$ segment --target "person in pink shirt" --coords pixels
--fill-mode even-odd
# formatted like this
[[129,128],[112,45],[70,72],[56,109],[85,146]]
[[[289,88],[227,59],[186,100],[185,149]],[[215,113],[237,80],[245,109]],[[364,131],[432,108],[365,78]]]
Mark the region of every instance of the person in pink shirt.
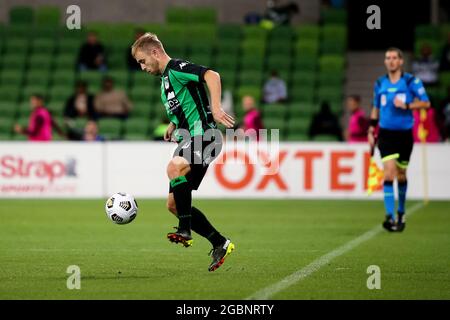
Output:
[[242,106],[245,113],[243,121],[243,129],[246,136],[250,136],[253,134],[252,131],[247,130],[256,130],[256,139],[259,140],[259,130],[264,128],[260,113],[257,109],[255,105],[255,99],[251,96],[247,95],[242,98]]
[[347,98],[346,103],[346,107],[350,114],[349,122],[348,127],[346,134],[346,140],[351,143],[358,142],[367,142],[367,138],[368,120],[361,106],[361,101],[360,96],[356,95],[352,95]]
[[414,142],[421,142],[419,135],[419,126],[422,121],[425,130],[426,136],[426,142],[436,143],[441,141],[441,137],[439,132],[439,128],[436,119],[436,111],[431,107],[426,110],[426,118],[423,120],[421,120],[421,115],[420,117],[421,110],[413,110],[414,121],[413,132]]
[[44,100],[42,96],[37,94],[31,95],[30,102],[32,112],[30,116],[28,128],[24,128],[17,123],[14,128],[16,133],[21,134],[27,135],[29,141],[52,141],[52,118],[49,112],[44,105]]

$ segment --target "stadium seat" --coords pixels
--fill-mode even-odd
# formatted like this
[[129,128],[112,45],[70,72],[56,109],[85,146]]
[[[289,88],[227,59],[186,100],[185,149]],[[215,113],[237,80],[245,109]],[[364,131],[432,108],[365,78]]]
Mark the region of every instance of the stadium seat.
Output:
[[144,87],[134,86],[130,91],[130,96],[133,102],[134,101],[145,102],[151,102],[154,96],[152,93],[153,92],[146,87]]
[[[285,122],[283,119],[269,118],[264,117],[263,120],[264,125],[266,129],[280,129],[280,131],[285,131],[284,126],[285,128]],[[280,133],[281,135],[281,132]]]
[[148,119],[150,115],[152,107],[153,106],[149,103],[151,102],[143,102],[145,103],[140,102],[136,102],[134,103],[133,104],[133,108],[131,112],[130,117],[133,118]]
[[344,73],[342,72],[335,72],[331,71],[325,72],[323,71],[318,74],[318,77],[317,82],[319,86],[343,86],[344,82]]
[[317,66],[318,61],[316,57],[304,56],[300,57],[296,57],[293,62],[293,67],[295,71],[293,72],[297,72],[301,71],[306,72],[315,73]]
[[22,91],[22,101],[26,101],[34,94],[39,94],[45,97],[46,98],[48,86],[42,83],[33,83],[31,84],[26,86],[22,88],[21,93]]
[[240,68],[241,72],[244,71],[248,70],[259,71],[263,71],[264,65],[264,57],[257,56],[253,56],[250,54],[246,55],[241,56],[240,64],[241,62]]
[[220,54],[234,55],[235,56],[239,53],[240,49],[240,40],[232,39],[224,39],[219,41],[216,45],[217,52]]
[[55,40],[51,39],[43,38],[36,38],[33,42],[31,48],[31,52],[35,54],[37,53],[42,54],[52,55],[54,52],[56,47],[56,43]]
[[48,110],[55,116],[63,116],[63,114],[65,107],[65,103],[60,103],[63,101],[54,100],[50,102],[47,105]]
[[264,57],[266,49],[266,43],[259,40],[246,40],[241,43],[241,50],[243,55],[251,55],[260,57]]
[[241,26],[236,24],[222,24],[218,26],[218,30],[217,30],[219,42],[223,40],[227,40],[232,39],[238,41],[240,40],[242,35]]
[[286,40],[282,38],[280,38],[276,40],[271,40],[268,45],[268,50],[270,54],[277,55],[283,55],[286,57],[290,57],[292,52],[292,42],[286,42]]
[[73,38],[63,38],[58,40],[58,50],[60,54],[69,54],[73,56],[77,56],[79,51],[82,44],[82,43],[81,39]]
[[57,100],[62,101],[64,101],[68,99],[73,93],[74,88],[63,84],[59,84],[52,86],[49,90],[49,94],[51,101]]
[[[6,118],[11,119],[15,117],[16,113],[16,104],[14,103],[0,101],[0,119]],[[0,122],[0,127],[1,127],[1,123]]]
[[301,118],[290,118],[287,124],[288,134],[305,134],[308,132],[310,124],[310,118],[307,118],[303,117]]
[[50,55],[38,53],[39,54],[34,54],[29,56],[28,65],[29,70],[41,70],[45,72],[49,71],[52,65],[53,61],[53,57]]
[[5,46],[5,53],[10,54],[10,55],[19,53],[21,55],[25,55],[28,51],[30,41],[24,38],[16,38],[10,37],[6,39]]
[[212,65],[212,56],[211,54],[199,53],[193,54],[195,53],[190,53],[192,54],[188,55],[188,60],[191,62],[199,65],[210,66]]
[[286,55],[279,54],[275,55],[269,55],[267,58],[267,68],[269,71],[274,70],[283,71],[287,71],[291,70],[291,62],[290,55]]
[[346,48],[346,43],[343,41],[336,39],[328,39],[330,40],[322,41],[320,50],[322,54],[339,55],[344,55]]
[[345,9],[328,8],[323,10],[322,10],[321,14],[323,23],[326,25],[327,24],[338,24],[345,25],[347,22],[347,13]]
[[10,9],[9,14],[9,23],[13,25],[32,25],[34,22],[34,12],[32,7],[28,6],[15,6]]
[[28,85],[32,85],[37,83],[42,84],[46,86],[49,84],[50,76],[50,71],[48,70],[44,70],[32,69],[34,70],[30,70],[26,73],[25,82]]
[[40,6],[36,8],[35,13],[35,21],[36,25],[52,26],[55,27],[59,26],[60,22],[60,8],[56,6]]
[[166,23],[170,25],[171,24],[180,24],[184,26],[188,24],[189,20],[189,14],[190,8],[185,7],[171,6],[166,9]]
[[222,87],[226,89],[234,89],[234,88],[236,84],[236,77],[237,73],[234,71],[224,70],[223,72],[221,69],[217,69],[217,70],[220,74],[221,82],[222,83]]
[[248,40],[256,40],[256,39],[264,43],[267,37],[267,31],[259,26],[260,25],[244,25],[242,28],[243,39]]
[[278,26],[276,27],[270,31],[269,35],[270,41],[284,40],[284,42],[291,43],[292,38],[294,35],[294,31],[292,27],[290,26]]
[[88,71],[81,71],[79,74],[79,79],[87,82],[89,86],[98,86],[101,84],[102,78],[106,75],[98,71],[90,70],[86,70]]
[[309,86],[314,84],[316,80],[316,73],[313,71],[304,71],[300,69],[297,69],[293,74],[292,72],[291,81],[291,82],[294,87],[301,86],[305,86],[303,85]]
[[117,119],[111,119],[107,118],[105,119],[100,119],[98,122],[99,134],[103,135],[108,139],[115,140],[119,138],[122,132],[122,122],[124,121]]
[[319,49],[319,44],[317,41],[313,40],[301,40],[297,42],[296,41],[294,48],[296,57],[300,57],[304,56],[315,57],[318,55]]
[[0,84],[3,85],[14,85],[19,86],[22,84],[23,80],[23,73],[14,71],[3,70],[0,74]]
[[20,97],[20,87],[16,85],[3,85],[3,83],[0,87],[0,101],[5,102],[14,103],[18,102],[18,101]]
[[190,9],[189,16],[189,23],[198,25],[202,25],[212,26],[216,24],[217,22],[217,13],[215,8],[209,7],[197,7],[195,6]]
[[317,25],[301,25],[295,28],[295,33],[297,37],[297,40],[300,42],[307,40],[311,40],[315,42],[317,42],[319,38],[320,32],[320,27]]
[[338,55],[322,55],[319,59],[319,70],[325,72],[343,72],[344,68],[344,62],[345,62],[343,57]]
[[148,131],[149,126],[149,122],[148,119],[144,118],[131,118],[125,121],[125,134],[127,135],[132,134],[136,134],[144,136],[146,136]]
[[62,70],[56,70],[58,71],[54,71],[51,75],[51,82],[53,85],[58,84],[65,85],[69,87],[73,87],[75,83],[75,74],[73,71],[69,70],[70,71]]
[[59,54],[55,56],[54,66],[56,70],[61,71],[70,71],[74,73],[77,60],[77,56],[73,54]]
[[236,98],[238,99],[239,103],[244,95],[249,95],[253,97],[257,103],[261,100],[261,88],[257,86],[242,86],[242,85],[238,88],[237,92],[237,96]]
[[249,86],[247,85],[254,86],[260,86],[262,85],[263,77],[263,73],[260,71],[244,71],[239,74],[239,81],[240,85]]
[[420,57],[421,55],[420,51],[421,51],[422,46],[427,45],[431,47],[432,53],[435,58],[439,59],[442,49],[443,46],[441,42],[431,39],[420,39],[415,41],[415,48],[414,53],[415,57]]
[[441,36],[440,29],[438,26],[428,25],[417,25],[415,29],[415,39],[418,40],[432,40],[439,41],[441,40]]
[[286,138],[287,141],[308,141],[309,139],[309,138],[307,134],[297,133],[288,133],[288,134]]
[[218,70],[235,71],[238,64],[238,62],[237,55],[236,55],[219,54],[216,58],[214,65]]
[[275,104],[268,104],[264,105],[263,110],[263,114],[265,119],[285,119],[288,113],[288,109],[286,105],[277,103],[273,103]]

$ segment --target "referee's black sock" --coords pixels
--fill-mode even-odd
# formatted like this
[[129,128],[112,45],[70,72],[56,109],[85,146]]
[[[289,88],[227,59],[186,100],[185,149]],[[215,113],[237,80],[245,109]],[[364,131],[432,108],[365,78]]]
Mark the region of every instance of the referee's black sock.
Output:
[[180,176],[175,178],[170,181],[177,210],[177,214],[179,221],[179,229],[188,231],[189,233],[191,230],[191,219],[192,191],[188,182],[185,176]]
[[226,240],[211,224],[206,217],[200,210],[193,206],[191,210],[192,218],[192,230],[193,230],[200,235],[208,239],[213,246],[216,247],[220,245],[226,241]]

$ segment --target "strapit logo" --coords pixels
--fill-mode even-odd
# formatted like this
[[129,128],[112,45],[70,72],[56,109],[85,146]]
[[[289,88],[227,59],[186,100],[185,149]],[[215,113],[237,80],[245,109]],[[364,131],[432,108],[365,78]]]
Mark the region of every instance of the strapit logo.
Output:
[[64,177],[77,177],[76,166],[76,158],[69,158],[64,161],[60,160],[47,160],[49,159],[42,160],[28,159],[22,156],[8,155],[0,156],[0,177],[5,179],[28,178],[33,178],[44,179],[51,183],[52,183],[57,179]]

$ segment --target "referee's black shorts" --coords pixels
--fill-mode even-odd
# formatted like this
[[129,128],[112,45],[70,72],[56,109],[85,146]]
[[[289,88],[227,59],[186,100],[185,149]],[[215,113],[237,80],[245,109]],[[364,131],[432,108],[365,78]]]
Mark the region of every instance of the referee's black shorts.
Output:
[[[218,157],[222,149],[222,136],[214,136],[207,138],[201,135],[191,137],[191,140],[184,140],[179,143],[172,157],[180,156],[186,159],[190,164],[190,172],[185,176],[192,190],[197,190],[203,179],[211,162]],[[169,182],[169,193],[174,192]]]
[[378,136],[378,147],[380,151],[383,162],[390,160],[395,159],[398,167],[405,169],[407,168],[413,148],[414,142],[412,129],[406,130],[391,130],[380,128]]

